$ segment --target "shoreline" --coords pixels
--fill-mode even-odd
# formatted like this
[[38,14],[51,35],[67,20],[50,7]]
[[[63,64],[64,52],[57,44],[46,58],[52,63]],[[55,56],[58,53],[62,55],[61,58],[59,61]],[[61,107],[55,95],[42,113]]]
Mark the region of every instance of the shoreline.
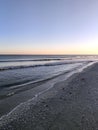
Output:
[[[76,130],[82,130],[82,128],[88,130],[96,130],[98,127],[95,120],[95,123],[92,118],[96,117],[95,116],[89,117],[92,113],[94,111],[93,108],[89,116],[88,112],[89,113],[87,109],[86,108],[92,107],[96,97],[95,97],[93,103],[90,96],[94,96],[91,90],[93,90],[91,84],[93,84],[97,91],[96,85],[97,87],[98,83],[94,81],[97,81],[98,77],[97,76],[98,67],[98,63],[95,64],[85,69],[80,73],[77,73],[71,76],[67,81],[63,81],[56,84],[55,84],[53,88],[46,92],[42,95],[40,95],[40,99],[38,96],[32,103],[32,99],[29,103],[28,101],[28,107],[23,104],[22,109],[18,108],[19,112],[13,112],[11,113],[7,116],[3,117],[0,121],[0,128],[8,130],[32,130],[33,127],[34,129],[35,130],[61,130],[66,130],[64,129],[72,130],[72,128]],[[86,109],[85,112],[84,111],[83,113],[84,109]],[[97,102],[96,103],[98,106]],[[96,119],[97,121],[97,116]]]
[[[49,91],[49,89],[52,89],[54,85],[55,84],[60,82],[65,81],[69,78],[76,73],[78,73],[82,71],[86,68],[90,66],[93,66],[91,65],[95,63],[93,62],[87,62],[89,63],[84,65],[84,66],[76,68],[70,71],[59,74],[61,75],[56,75],[53,77],[49,79],[43,81],[32,83],[33,82],[26,84],[25,83],[23,87],[22,85],[22,90],[21,92],[21,86],[19,90],[20,90],[20,93],[16,93],[14,92],[13,94],[13,91],[9,93],[5,99],[0,100],[0,118],[2,118],[2,116],[5,116],[12,111],[18,107],[18,105],[21,105],[23,103],[29,101],[27,100],[32,100],[33,97],[33,99],[35,98],[41,94],[47,92],[45,91]],[[23,91],[24,90],[25,88],[25,91]]]

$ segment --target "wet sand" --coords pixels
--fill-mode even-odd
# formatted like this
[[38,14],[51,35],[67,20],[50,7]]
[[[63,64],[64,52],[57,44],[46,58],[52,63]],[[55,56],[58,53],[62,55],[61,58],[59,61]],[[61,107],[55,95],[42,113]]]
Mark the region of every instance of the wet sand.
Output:
[[1,119],[0,120],[0,130],[98,130],[98,63],[94,65],[89,67],[82,72],[74,75],[70,77],[67,81],[60,82],[54,85],[54,87],[48,91],[41,95],[31,100],[27,103],[23,103],[20,107],[18,107],[6,116],[5,116]]

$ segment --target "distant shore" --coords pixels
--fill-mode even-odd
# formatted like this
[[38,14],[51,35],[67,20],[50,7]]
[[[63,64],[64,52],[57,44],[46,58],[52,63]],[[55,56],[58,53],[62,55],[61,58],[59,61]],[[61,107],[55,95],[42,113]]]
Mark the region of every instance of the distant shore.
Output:
[[60,82],[54,85],[54,87],[45,93],[36,98],[34,101],[29,101],[28,104],[22,104],[22,107],[17,108],[17,111],[13,110],[13,112],[12,112],[0,119],[0,130],[97,130],[98,128],[98,63],[95,64],[89,67],[82,72],[74,75],[70,77],[67,81]]

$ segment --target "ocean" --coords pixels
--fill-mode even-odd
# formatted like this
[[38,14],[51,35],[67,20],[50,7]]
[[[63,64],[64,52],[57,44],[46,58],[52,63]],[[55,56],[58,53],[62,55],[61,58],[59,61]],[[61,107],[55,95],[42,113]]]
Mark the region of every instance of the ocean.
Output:
[[[37,93],[44,91],[50,86],[46,87],[45,86],[44,84],[48,82],[48,85],[51,80],[56,79],[58,79],[54,81],[58,82],[59,77],[63,75],[65,76],[64,79],[70,73],[72,73],[76,71],[78,72],[77,70],[89,65],[89,64],[97,61],[98,60],[98,56],[94,55],[0,55],[0,114],[1,116],[6,113],[10,111],[18,105],[23,102],[29,100],[29,99],[34,97]],[[6,102],[8,107],[9,108],[4,108],[6,107]],[[31,93],[29,95],[28,91],[30,92],[31,90]],[[11,103],[10,105],[10,101],[12,101]],[[22,94],[25,93],[24,95]],[[35,89],[36,87],[36,91]],[[34,91],[34,95],[33,93]]]

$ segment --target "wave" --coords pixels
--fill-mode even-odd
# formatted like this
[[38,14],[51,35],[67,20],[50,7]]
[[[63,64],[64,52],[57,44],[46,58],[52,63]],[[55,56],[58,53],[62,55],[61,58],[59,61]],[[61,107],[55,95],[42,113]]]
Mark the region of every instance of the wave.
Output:
[[[56,73],[54,75],[46,78],[42,78],[42,79],[28,79],[24,81],[19,81],[14,83],[9,83],[9,84],[2,85],[0,86],[0,89],[3,89],[3,88],[9,88],[10,87],[10,89],[16,89],[21,87],[22,88],[22,86],[29,85],[29,84],[36,84],[36,83],[41,83],[51,79],[50,80],[59,76],[59,75],[62,75],[66,73],[68,73],[76,69],[78,69],[80,66],[85,65],[87,64],[90,63],[90,62],[84,62],[83,64],[80,64],[78,67],[72,69],[71,70],[65,71],[62,72],[62,71],[59,71],[59,73]],[[34,80],[32,81],[32,80]],[[92,63],[92,62],[91,62]],[[70,63],[71,64],[71,63]],[[60,64],[59,65],[60,65]]]
[[52,76],[45,78],[33,81],[31,80],[27,80],[15,83],[13,83],[5,85],[0,86],[0,90],[4,89],[5,88],[9,88],[9,93],[5,93],[0,95],[0,99],[5,99],[9,97],[19,93],[25,91],[29,90],[35,87],[45,83],[50,80],[54,79],[62,75],[69,73],[74,70],[76,69],[72,69],[70,70],[58,73]]
[[12,96],[21,92],[29,90],[35,87],[47,82],[48,81],[56,78],[62,75],[72,72],[74,70],[75,70],[81,66],[78,66],[78,67],[67,71],[61,72],[49,77],[37,80],[33,81],[32,80],[28,80],[20,82],[10,84],[4,85],[1,87],[0,88],[0,89],[4,88],[8,88],[9,87],[10,92],[9,93],[5,93],[1,95],[0,94],[0,99],[4,99],[8,97]]
[[[65,58],[50,58],[46,59],[21,59],[9,60],[0,60],[0,62],[23,62],[36,61],[54,61],[65,60]],[[67,60],[72,60],[68,58],[67,58]]]
[[[57,66],[57,65],[64,65],[64,64],[74,64],[74,63],[80,63],[84,61],[72,61],[72,62],[67,62],[67,61],[66,62],[46,63],[46,64],[36,64],[36,65],[20,65],[20,66],[8,66],[8,67],[2,67],[0,68],[0,71],[5,71],[5,70],[24,69],[25,68],[43,67],[43,66]],[[88,62],[92,62],[92,61],[88,61]],[[85,61],[84,62],[85,62]]]

